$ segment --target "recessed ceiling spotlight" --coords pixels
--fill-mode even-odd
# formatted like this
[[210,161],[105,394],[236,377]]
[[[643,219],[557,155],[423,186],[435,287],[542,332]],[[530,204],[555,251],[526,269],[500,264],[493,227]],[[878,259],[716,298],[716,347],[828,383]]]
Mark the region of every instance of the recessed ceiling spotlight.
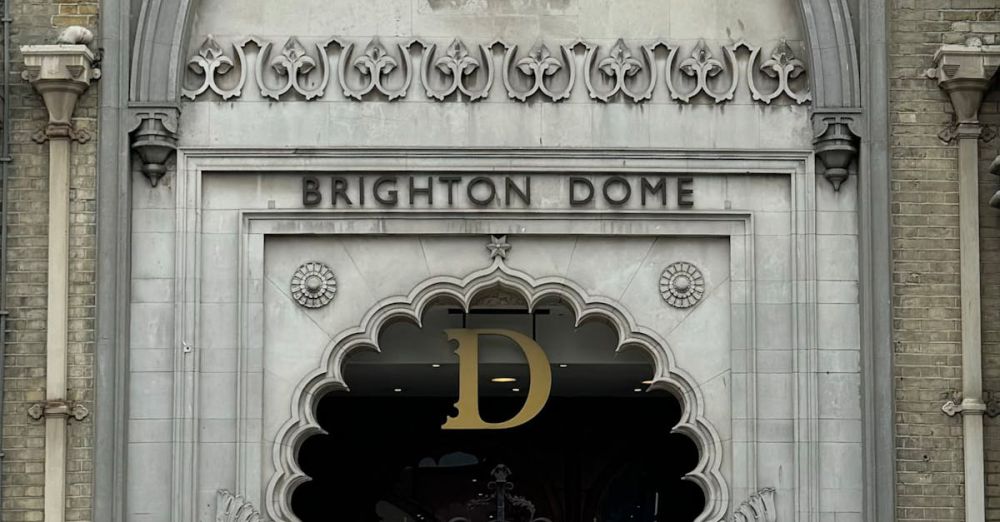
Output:
[[642,389],[640,388],[635,388],[633,391],[637,393],[641,393],[642,391]]
[[648,385],[654,384],[655,381],[653,380],[645,380],[641,382],[641,384]]
[[514,393],[520,392],[520,388],[512,388],[512,392],[516,392]]
[[559,364],[559,367],[562,368],[567,368],[568,366],[568,364]]
[[496,383],[511,383],[516,382],[517,379],[512,377],[496,377],[491,379],[491,382]]
[[396,393],[400,393],[404,390],[401,388],[395,388],[393,391]]
[[435,363],[431,365],[433,369],[434,368],[440,368],[441,366],[441,364],[440,364]]

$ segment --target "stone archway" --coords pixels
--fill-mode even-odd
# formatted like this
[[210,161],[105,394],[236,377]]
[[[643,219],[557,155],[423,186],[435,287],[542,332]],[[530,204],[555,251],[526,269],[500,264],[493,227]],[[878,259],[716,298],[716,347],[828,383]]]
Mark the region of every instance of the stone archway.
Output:
[[652,331],[638,326],[627,312],[613,300],[590,296],[572,282],[560,277],[535,278],[509,267],[498,256],[491,266],[462,278],[434,277],[423,282],[407,295],[386,299],[377,304],[367,313],[359,326],[341,334],[325,350],[319,368],[304,378],[294,392],[290,418],[278,432],[273,446],[272,459],[276,470],[267,487],[265,503],[268,515],[277,520],[298,521],[291,507],[292,492],[309,479],[299,465],[298,454],[304,442],[312,436],[323,433],[317,414],[318,401],[330,391],[347,389],[342,366],[348,355],[359,349],[379,349],[379,334],[385,326],[396,321],[405,320],[421,325],[424,311],[433,303],[446,299],[469,310],[477,296],[483,292],[499,287],[522,298],[531,311],[542,301],[556,297],[572,311],[578,324],[591,319],[598,319],[611,326],[617,334],[617,348],[634,347],[644,350],[652,360],[655,369],[650,387],[670,393],[681,406],[680,419],[673,431],[693,440],[698,452],[698,464],[684,478],[700,486],[705,498],[705,509],[695,520],[702,522],[723,520],[729,508],[729,491],[722,473],[722,443],[718,434],[705,417],[700,389],[687,374],[678,368],[666,342]]

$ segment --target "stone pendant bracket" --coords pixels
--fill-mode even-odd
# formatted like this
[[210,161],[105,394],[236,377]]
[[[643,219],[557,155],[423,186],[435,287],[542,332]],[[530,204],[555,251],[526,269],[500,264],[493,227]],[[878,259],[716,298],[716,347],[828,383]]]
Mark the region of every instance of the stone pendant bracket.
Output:
[[813,115],[814,144],[817,157],[817,170],[832,184],[835,191],[839,191],[842,185],[850,175],[857,172],[857,161],[861,134],[858,130],[860,123],[861,113],[860,109],[842,109],[830,110],[815,108]]
[[153,187],[157,186],[167,171],[167,163],[174,154],[177,147],[177,127],[179,115],[179,109],[170,107],[164,108],[133,108],[134,123],[130,130],[131,148],[136,154],[141,163],[141,170]]

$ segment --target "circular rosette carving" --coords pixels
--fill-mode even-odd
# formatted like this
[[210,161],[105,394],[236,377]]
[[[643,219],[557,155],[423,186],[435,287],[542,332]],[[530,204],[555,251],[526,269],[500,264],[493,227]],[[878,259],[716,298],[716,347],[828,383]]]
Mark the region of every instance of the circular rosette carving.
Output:
[[682,309],[689,308],[700,302],[704,295],[705,289],[704,276],[696,266],[687,262],[677,262],[670,265],[664,270],[660,282],[660,291],[663,298],[669,305]]
[[301,306],[312,309],[320,308],[330,303],[336,295],[337,287],[335,276],[331,268],[320,262],[310,262],[304,264],[297,269],[291,280],[291,288],[292,296]]

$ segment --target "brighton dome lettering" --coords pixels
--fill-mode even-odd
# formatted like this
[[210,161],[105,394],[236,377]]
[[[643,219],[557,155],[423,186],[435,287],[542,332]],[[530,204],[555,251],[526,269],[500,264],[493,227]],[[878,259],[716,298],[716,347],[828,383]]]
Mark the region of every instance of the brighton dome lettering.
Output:
[[494,207],[519,208],[565,206],[585,208],[595,206],[617,207],[634,206],[660,208],[691,208],[695,201],[695,181],[693,177],[657,175],[547,176],[517,175],[508,176],[428,175],[311,175],[301,177],[302,203],[305,207],[361,208],[368,207]]

